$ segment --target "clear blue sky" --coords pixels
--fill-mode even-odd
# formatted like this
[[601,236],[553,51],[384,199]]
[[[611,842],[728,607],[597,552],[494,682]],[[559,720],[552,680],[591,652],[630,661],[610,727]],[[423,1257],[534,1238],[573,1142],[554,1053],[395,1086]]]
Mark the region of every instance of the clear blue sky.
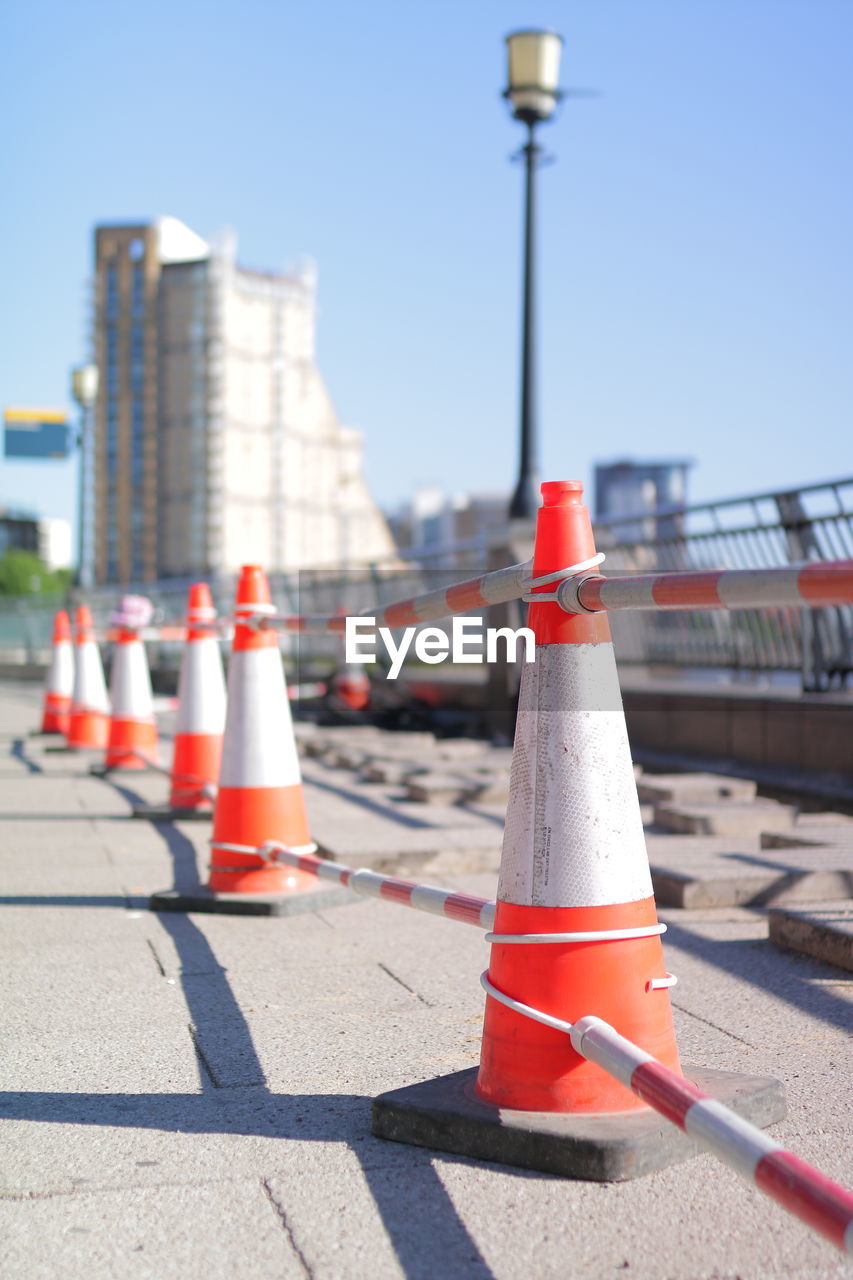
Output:
[[[520,26],[553,26],[565,36],[562,83],[598,89],[600,96],[568,101],[541,136],[558,161],[541,174],[540,343],[541,469],[544,477],[589,479],[596,459],[695,457],[690,494],[698,500],[853,473],[853,76],[853,0],[594,0],[524,4],[499,0],[240,0],[151,0],[139,6],[96,0],[12,0],[2,20],[5,185],[0,210],[4,315],[0,359],[0,403],[66,405],[69,367],[86,356],[86,296],[93,223],[174,214],[204,235],[232,225],[244,264],[276,269],[307,253],[319,264],[319,362],[342,420],[364,431],[368,479],[379,501],[391,505],[425,482],[451,489],[509,489],[516,472],[522,171],[507,160],[523,139],[499,95],[505,76],[503,35]],[[70,517],[74,498],[73,464],[0,463],[0,498]]]

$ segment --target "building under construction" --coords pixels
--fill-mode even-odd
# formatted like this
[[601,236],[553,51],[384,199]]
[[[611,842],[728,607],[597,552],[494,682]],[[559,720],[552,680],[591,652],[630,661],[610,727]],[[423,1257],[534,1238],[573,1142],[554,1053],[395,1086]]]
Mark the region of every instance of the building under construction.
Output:
[[84,509],[91,534],[81,580],[100,584],[231,573],[247,561],[262,563],[270,570],[366,564],[393,554],[393,540],[362,479],[361,434],[340,424],[315,362],[315,276],[309,267],[290,274],[259,273],[237,266],[232,234],[210,244],[173,217],[150,222],[96,227],[93,343],[98,387],[88,432]]

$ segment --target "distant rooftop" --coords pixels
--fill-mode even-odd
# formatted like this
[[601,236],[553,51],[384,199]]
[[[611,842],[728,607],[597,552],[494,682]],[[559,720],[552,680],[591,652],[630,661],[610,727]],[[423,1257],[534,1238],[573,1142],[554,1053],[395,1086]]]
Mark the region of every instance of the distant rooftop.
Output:
[[203,260],[210,256],[210,244],[178,219],[170,216],[162,216],[154,220],[158,238],[158,256],[162,264]]

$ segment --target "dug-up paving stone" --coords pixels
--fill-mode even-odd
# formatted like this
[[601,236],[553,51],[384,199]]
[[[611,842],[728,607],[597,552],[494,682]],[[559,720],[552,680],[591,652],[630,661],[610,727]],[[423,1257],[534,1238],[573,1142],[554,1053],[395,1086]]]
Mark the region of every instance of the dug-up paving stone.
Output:
[[315,731],[304,737],[298,735],[301,747],[307,756],[322,757],[328,752],[346,746],[360,746],[365,752],[383,739],[383,731],[372,725],[348,725],[344,726],[315,727]]
[[486,749],[483,740],[468,738],[449,738],[437,741],[436,748],[436,753],[439,759],[448,761],[482,756]]
[[472,788],[465,798],[466,803],[476,804],[506,802],[509,795],[509,773],[504,771],[482,771],[482,781],[472,778]]
[[408,777],[405,781],[405,790],[408,799],[428,804],[458,804],[476,789],[476,782],[471,778],[458,775],[433,772],[425,772]]
[[333,746],[323,754],[322,759],[333,767],[355,770],[359,769],[371,758],[370,753],[363,746],[346,744],[339,746]]
[[352,865],[363,866],[378,873],[420,879],[422,875],[432,876],[498,870],[503,832],[495,823],[480,827],[407,829],[403,835],[400,829],[380,822],[361,825],[357,832],[346,832],[329,828],[315,834],[321,856]]
[[440,805],[498,801],[508,799],[509,777],[507,770],[482,768],[466,774],[431,772],[410,772],[404,781],[407,798],[422,803]]
[[644,775],[641,779],[635,765],[635,775],[638,779],[638,794],[640,801],[658,804],[669,803],[676,805],[701,804],[716,800],[750,801],[755,798],[757,789],[755,781],[707,773],[699,773]]
[[396,759],[415,767],[419,764],[425,766],[440,758],[433,735],[426,733],[376,731],[381,735],[374,739],[333,744],[322,756],[326,763],[346,768],[362,768],[370,758],[379,756]]
[[796,819],[795,826],[798,830],[803,827],[847,827],[853,829],[853,816],[830,811],[823,812],[801,812]]
[[377,750],[377,742],[384,752],[387,747],[387,754],[410,754],[426,750],[431,751],[436,749],[437,741],[434,734],[428,731],[404,730],[385,730],[368,727],[370,732],[376,735],[376,740],[369,743],[370,749]]
[[697,849],[685,854],[681,840],[673,840],[671,849],[666,848],[669,842],[661,837],[649,851],[651,875],[656,899],[660,905],[692,909],[739,906],[767,906],[771,904],[802,903],[849,896],[853,891],[853,866],[847,851],[831,846],[810,846],[768,851],[716,851]]
[[803,909],[773,907],[768,913],[770,941],[783,948],[803,953],[848,971],[853,971],[853,899],[815,902]]
[[[408,751],[402,754],[373,753],[361,767],[362,780],[399,785],[414,775],[432,772],[457,774],[454,764],[458,761],[459,768],[466,776],[494,775],[507,776],[511,762],[511,748],[486,747],[482,741],[461,739],[444,741],[433,750]],[[465,748],[457,755],[454,750],[457,744]]]
[[359,777],[366,782],[375,782],[394,785],[398,785],[402,783],[411,775],[423,770],[424,766],[394,758],[370,756],[360,769]]
[[[805,847],[829,847],[846,851],[853,867],[853,824],[847,824],[844,820],[832,822],[812,821],[825,815],[803,815],[805,820],[797,822],[791,831],[783,832],[764,832],[761,837],[761,847],[767,849],[791,849]],[[827,815],[835,818],[839,815]]]
[[753,835],[766,831],[788,831],[793,827],[795,809],[770,800],[757,799],[751,802],[730,801],[685,805],[659,804],[655,806],[654,822],[656,826],[675,833],[715,835],[734,837]]

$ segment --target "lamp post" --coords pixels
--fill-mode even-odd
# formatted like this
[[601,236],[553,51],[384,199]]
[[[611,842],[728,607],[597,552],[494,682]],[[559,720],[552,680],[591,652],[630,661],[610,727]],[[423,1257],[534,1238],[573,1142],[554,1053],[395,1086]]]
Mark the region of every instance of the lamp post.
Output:
[[98,369],[94,364],[75,367],[71,374],[71,393],[80,410],[80,430],[77,442],[79,451],[78,468],[78,584],[84,588],[92,586],[94,578],[93,569],[93,532],[90,519],[92,454],[91,427],[91,414],[96,401],[98,386]]
[[527,126],[527,141],[521,153],[525,161],[524,267],[523,282],[519,476],[509,509],[510,521],[533,521],[539,505],[537,462],[537,429],[535,379],[535,175],[542,158],[542,150],[535,141],[535,126],[551,117],[562,94],[558,87],[559,66],[563,40],[557,33],[546,30],[523,30],[507,35],[508,65],[508,86],[503,95],[511,105],[513,117]]

